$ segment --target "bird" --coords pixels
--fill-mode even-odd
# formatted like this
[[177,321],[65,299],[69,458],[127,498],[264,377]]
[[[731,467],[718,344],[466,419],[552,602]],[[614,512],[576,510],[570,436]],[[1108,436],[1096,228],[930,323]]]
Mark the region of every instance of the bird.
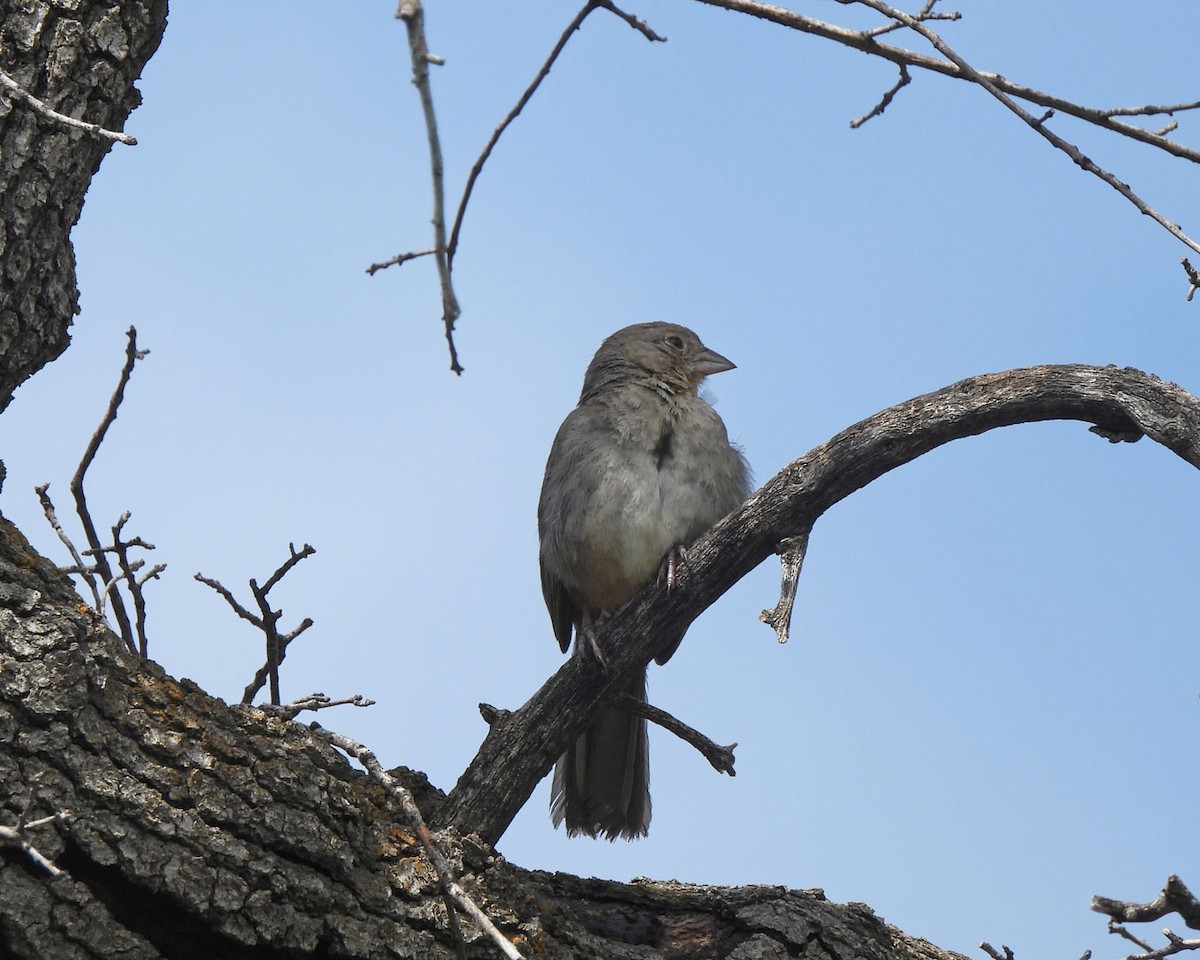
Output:
[[[661,574],[671,589],[677,564],[686,558],[686,546],[746,500],[750,480],[746,459],[730,441],[723,421],[699,389],[704,377],[736,368],[730,360],[705,346],[694,331],[673,323],[647,322],[621,328],[603,341],[586,370],[579,402],[560,425],[549,453],[538,506],[539,561],[543,594],[559,646],[565,654],[574,635],[574,655],[601,655],[591,627]],[[636,839],[647,834],[651,818],[647,720],[617,705],[603,706],[585,731],[557,760],[551,791],[551,818],[556,828],[565,821],[568,836]],[[646,667],[617,691],[646,701]],[[665,664],[683,638],[683,629],[654,659]]]

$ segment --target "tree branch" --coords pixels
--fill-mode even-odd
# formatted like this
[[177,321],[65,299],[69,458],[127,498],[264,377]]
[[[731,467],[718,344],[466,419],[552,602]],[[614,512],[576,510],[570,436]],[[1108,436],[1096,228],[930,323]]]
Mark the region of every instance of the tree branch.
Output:
[[459,362],[453,336],[455,323],[461,312],[452,283],[450,262],[447,252],[444,200],[443,159],[429,80],[429,63],[442,63],[429,52],[424,32],[423,10],[419,0],[400,0],[396,16],[405,23],[409,41],[413,72],[413,83],[418,89],[425,121],[429,146],[433,191],[434,256],[437,264],[442,290],[444,328],[450,354],[452,371],[460,375],[464,370]]
[[831,506],[891,470],[953,440],[1020,423],[1060,419],[1088,421],[1117,437],[1148,436],[1200,468],[1200,400],[1177,386],[1128,368],[1063,365],[1026,368],[974,377],[885,410],[845,430],[785,468],[737,510],[692,545],[677,589],[666,593],[652,583],[598,629],[608,658],[607,670],[587,657],[571,657],[521,709],[496,717],[480,749],[437,814],[437,820],[479,835],[494,844],[569,742],[583,730],[599,705],[615,697],[626,675],[648,663],[659,648],[777,548],[781,540],[802,535]]
[[[698,2],[754,17],[834,41],[873,56],[980,85],[1082,169],[1097,176],[1193,251],[1200,252],[1200,245],[1174,223],[1148,205],[1122,181],[1093,162],[1073,145],[1044,127],[1052,113],[1065,113],[1092,124],[1200,164],[1200,152],[1166,138],[1161,131],[1150,131],[1114,118],[1121,116],[1146,115],[1200,108],[1200,103],[1177,104],[1170,107],[1146,106],[1110,109],[1089,108],[1010,81],[998,74],[977,70],[955,52],[925,24],[926,18],[906,13],[878,0],[838,0],[844,4],[859,3],[918,33],[943,55],[942,59],[876,41],[874,30],[856,31],[756,0],[698,0]],[[1013,97],[1053,111],[1037,119],[1013,101]]]
[[[116,418],[129,380],[136,362],[148,355],[149,350],[137,350],[136,328],[131,325],[127,332],[126,359],[106,412],[92,438],[70,483],[70,490],[75,500],[77,512],[93,555],[97,574],[102,583],[109,584],[116,579],[105,555],[87,505],[84,487],[84,478],[109,428]],[[123,639],[132,653],[137,654],[138,648],[130,621],[119,592],[114,589],[112,593],[112,608]]]
[[4,71],[0,70],[0,85],[6,89],[10,96],[22,101],[32,108],[35,112],[55,122],[68,127],[84,131],[98,137],[132,146],[138,143],[132,135],[106,129],[100,125],[68,116],[57,111],[25,89],[19,82]]
[[1189,928],[1200,929],[1200,903],[1178,876],[1171,875],[1158,896],[1152,901],[1142,904],[1115,900],[1099,896],[1093,898],[1091,909],[1120,922],[1146,922],[1156,920],[1170,913],[1178,913]]

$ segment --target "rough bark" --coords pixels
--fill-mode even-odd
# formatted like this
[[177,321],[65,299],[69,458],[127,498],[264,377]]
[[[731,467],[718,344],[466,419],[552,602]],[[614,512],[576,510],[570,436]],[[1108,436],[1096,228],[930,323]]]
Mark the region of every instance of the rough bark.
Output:
[[[17,385],[63,352],[69,341],[68,331],[78,308],[74,255],[68,234],[80,216],[84,194],[112,141],[53,120],[0,88],[0,410],[7,406]],[[161,40],[166,18],[166,0],[98,0],[35,0],[5,5],[0,24],[0,68],[28,92],[59,113],[119,131],[141,98],[132,85]]]
[[[0,957],[89,958],[452,957],[454,944],[438,882],[412,833],[381,789],[298,723],[283,721],[255,708],[228,705],[129,656],[52,564],[35,554],[17,530],[0,518],[0,826],[17,822],[37,781],[37,799],[30,820],[68,809],[67,821],[33,829],[28,839],[67,872],[54,880],[15,847],[0,848]],[[439,837],[464,886],[529,957],[830,957],[929,960],[953,956],[890,928],[863,905],[832,905],[818,892],[772,887],[714,888],[650,882],[628,885],[520,870],[482,844],[447,832]],[[468,957],[495,956],[495,948],[466,925]],[[440,797],[418,774],[407,776],[421,803],[430,808]]]

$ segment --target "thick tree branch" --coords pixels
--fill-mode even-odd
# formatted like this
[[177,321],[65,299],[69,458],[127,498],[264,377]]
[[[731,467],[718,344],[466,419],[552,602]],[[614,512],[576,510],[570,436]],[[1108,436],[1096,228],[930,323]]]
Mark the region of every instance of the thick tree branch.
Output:
[[[493,960],[495,944],[464,923],[460,943],[437,876],[416,833],[399,816],[392,796],[304,726],[260,709],[227,705],[187,682],[175,683],[155,664],[129,656],[55,566],[37,555],[15,528],[0,516],[0,732],[0,826],[24,823],[43,859],[64,873],[53,881],[0,829],[0,954],[6,957],[90,960],[98,956],[132,958],[220,957],[232,960],[417,957],[427,960]],[[505,938],[525,955],[546,960],[627,960],[631,957],[776,957],[810,955],[815,941],[829,960],[964,960],[888,926],[864,906],[831,904],[820,892],[756,886],[735,889],[643,880],[629,885],[521,870],[476,841],[446,830],[437,840],[459,887],[486,910]],[[401,781],[422,810],[434,809],[442,797],[420,774],[393,768],[387,778]],[[69,810],[73,816],[52,823],[40,814]],[[36,814],[28,798],[40,777]]]
[[667,593],[652,584],[598,629],[608,658],[607,671],[589,657],[571,657],[522,708],[495,719],[482,746],[435,818],[495,843],[566,745],[583,730],[599,704],[616,696],[625,675],[642,667],[680,626],[691,622],[736,582],[774,552],[781,541],[804,534],[825,510],[885,473],[948,442],[1013,424],[1060,419],[1089,421],[1115,437],[1148,436],[1200,468],[1200,400],[1182,389],[1136,370],[1076,365],[1031,367],[971,378],[890,408],[852,426],[788,466],[689,549],[689,562],[680,575],[680,588]]

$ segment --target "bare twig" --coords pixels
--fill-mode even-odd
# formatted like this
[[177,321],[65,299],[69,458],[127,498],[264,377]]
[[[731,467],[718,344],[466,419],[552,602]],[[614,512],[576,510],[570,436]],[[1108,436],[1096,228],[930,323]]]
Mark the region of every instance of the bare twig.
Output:
[[308,543],[299,551],[289,542],[289,556],[260,588],[256,578],[249,579],[249,585],[260,611],[260,615],[255,615],[241,605],[228,589],[218,581],[196,572],[194,579],[207,585],[222,596],[239,617],[244,619],[263,632],[266,644],[266,662],[256,673],[253,680],[245,688],[241,702],[248,705],[265,683],[270,682],[271,703],[277,707],[280,703],[278,669],[285,657],[288,644],[314,624],[312,618],[305,618],[296,628],[285,634],[280,634],[277,625],[283,611],[271,609],[268,597],[270,590],[300,561],[316,552]]
[[[88,509],[84,489],[84,478],[109,428],[115,419],[135,363],[149,354],[149,350],[138,350],[136,340],[136,330],[132,325],[127,332],[126,359],[104,417],[93,436],[70,483],[70,489],[75,500],[77,512],[93,555],[97,573],[102,583],[110,585],[115,577],[101,546],[95,526]],[[119,592],[113,591],[112,596],[112,607],[122,638],[132,653],[138,654],[138,649],[129,619]]]
[[1200,289],[1200,272],[1197,271],[1190,262],[1189,258],[1185,257],[1181,259],[1181,264],[1187,276],[1189,283],[1189,289],[1185,299],[1190,302],[1197,289]]
[[1011,949],[1007,946],[1003,946],[1003,953],[997,950],[989,943],[985,941],[980,943],[979,947],[994,960],[1013,960],[1014,955]]
[[85,563],[76,547],[66,534],[57,518],[53,504],[48,494],[49,483],[45,483],[35,487],[35,492],[38,496],[43,508],[44,514],[61,541],[67,548],[75,563],[73,568],[67,568],[66,572],[78,573],[87,584],[92,594],[94,605],[98,609],[100,605],[100,595],[94,568],[89,566]]
[[361,708],[366,708],[374,705],[375,701],[358,694],[335,700],[323,693],[316,692],[281,706],[271,705],[264,705],[263,708],[285,719],[293,719],[300,713],[306,710],[317,711],[343,705],[349,705]]
[[135,607],[135,625],[138,643],[139,654],[144,660],[148,655],[148,642],[145,631],[146,612],[144,596],[142,588],[149,579],[157,579],[160,573],[166,569],[166,564],[156,564],[140,578],[134,578],[134,572],[142,566],[143,561],[138,561],[136,567],[131,564],[128,554],[128,549],[134,546],[149,550],[155,549],[154,545],[146,542],[140,537],[135,537],[129,541],[122,541],[121,533],[131,514],[126,510],[112,529],[113,539],[112,551],[116,554],[120,568],[126,582]]
[[26,836],[29,830],[61,822],[71,817],[70,811],[61,811],[50,816],[30,821],[29,817],[36,802],[40,778],[40,774],[31,778],[30,789],[25,805],[14,826],[0,826],[0,845],[15,847],[55,879],[63,875],[64,871],[56,866],[30,843]]
[[365,270],[369,275],[373,275],[378,271],[393,266],[400,265],[410,260],[425,256],[436,254],[437,252],[436,248],[429,248],[424,250],[407,252],[393,257],[385,261],[373,263]]
[[1151,952],[1154,948],[1147,942],[1137,937],[1121,924],[1114,920],[1110,919],[1107,928],[1110,934],[1117,935],[1133,943],[1145,952]]
[[0,71],[0,84],[15,98],[24,102],[39,114],[58,123],[110,140],[132,146],[138,143],[133,136],[120,132],[108,130],[97,124],[77,119],[58,112],[28,91],[16,80],[4,71]]
[[871,119],[882,114],[891,103],[897,93],[911,82],[911,77],[905,64],[899,64],[899,79],[883,96],[879,102],[866,114],[850,122],[850,127],[855,130]]
[[476,182],[501,136],[520,114],[547,76],[570,39],[594,10],[601,8],[608,10],[642,33],[650,41],[665,42],[666,38],[657,34],[642,21],[619,9],[607,0],[588,0],[570,21],[531,83],[522,94],[515,105],[496,128],[474,164],[467,179],[450,235],[447,253],[451,263],[457,250],[463,220]]
[[478,178],[501,136],[521,112],[545,78],[569,39],[594,9],[606,9],[651,41],[665,41],[646,22],[619,8],[610,0],[589,0],[571,21],[533,81],[491,136],[469,173],[448,239],[445,224],[443,160],[429,84],[428,63],[442,61],[429,53],[424,35],[423,12],[419,0],[401,0],[396,16],[405,21],[408,31],[413,69],[413,81],[419,92],[425,119],[430,151],[434,199],[433,218],[435,245],[427,249],[402,253],[387,260],[371,264],[367,269],[368,274],[421,257],[433,255],[437,261],[443,296],[443,318],[453,373],[460,374],[464,371],[459,361],[453,334],[455,323],[461,312],[452,284],[453,261],[458,247],[464,216]]
[[667,712],[650,704],[643,700],[626,695],[620,699],[621,708],[645,718],[677,736],[693,746],[707,759],[711,766],[720,773],[736,776],[734,765],[734,752],[737,742],[727,745],[720,745]]
[[[1186,939],[1180,937],[1169,929],[1164,929],[1162,933],[1169,943],[1165,946],[1155,949],[1146,945],[1145,952],[1130,955],[1124,960],[1161,960],[1179,953],[1196,950],[1200,950],[1200,938]],[[1135,938],[1129,938],[1139,942]]]
[[791,537],[780,543],[776,551],[781,558],[782,576],[780,599],[773,610],[763,610],[758,618],[775,630],[778,642],[786,643],[789,637],[792,614],[798,584],[798,580],[806,553],[811,528],[797,536]]
[[460,375],[464,370],[459,362],[453,336],[455,323],[461,312],[452,283],[450,262],[447,252],[444,202],[443,161],[429,79],[429,63],[441,61],[430,54],[424,33],[423,12],[420,0],[400,0],[396,16],[404,21],[408,35],[413,72],[413,83],[417,87],[424,115],[429,146],[433,191],[434,256],[437,264],[442,290],[444,328],[451,359],[451,371]]
[[929,42],[936,50],[957,67],[963,77],[979,85],[1055,147],[1067,155],[1076,165],[1100,179],[1128,200],[1141,213],[1152,219],[1192,250],[1200,254],[1200,244],[1185,233],[1179,226],[1152,208],[1125,183],[1083,154],[1076,146],[1053,132],[1042,122],[1035,118],[987,76],[978,71],[946,44],[939,35],[915,17],[880,0],[839,0],[844,3],[858,3],[908,27]]
[[1182,112],[1200,109],[1200,101],[1185,103],[1166,106],[1144,105],[1135,107],[1115,108],[1099,111],[1105,117],[1125,116],[1140,116],[1173,115],[1177,112]]
[[1097,165],[1076,147],[1047,129],[1043,123],[1015,103],[1013,98],[1076,117],[1102,128],[1139,141],[1195,163],[1200,163],[1200,151],[1116,118],[1120,116],[1148,115],[1192,108],[1194,104],[1180,104],[1169,107],[1144,106],[1102,110],[1088,107],[1013,82],[998,74],[977,70],[960,57],[918,18],[876,0],[838,0],[844,4],[860,3],[915,31],[933,45],[943,57],[931,56],[880,42],[868,31],[855,30],[812,18],[761,0],[697,0],[702,3],[751,16],[837,42],[870,55],[974,83],[984,88],[1058,149],[1062,150],[1082,169],[1097,176],[1190,249],[1200,252],[1200,246],[1177,225],[1153,209],[1117,177]]
[[[961,12],[939,13],[932,10],[940,0],[928,0],[921,11],[914,16],[918,21],[937,20],[954,21],[961,20]],[[904,24],[893,21],[893,22],[865,31],[866,35],[873,38],[904,28]]]
[[373,751],[349,737],[321,727],[315,723],[309,726],[315,734],[360,762],[370,775],[386,789],[399,803],[407,821],[423,845],[439,877],[444,891],[476,924],[510,960],[519,960],[522,956],[515,946],[494,924],[486,914],[469,896],[455,880],[450,866],[433,839],[428,827],[411,793],[380,764]]

